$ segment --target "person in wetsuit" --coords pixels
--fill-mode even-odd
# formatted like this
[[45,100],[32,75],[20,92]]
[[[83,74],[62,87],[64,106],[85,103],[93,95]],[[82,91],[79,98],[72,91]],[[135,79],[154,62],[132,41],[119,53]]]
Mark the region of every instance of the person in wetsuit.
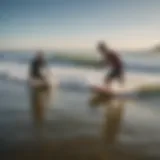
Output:
[[99,44],[98,42],[98,50],[100,53],[103,59],[103,62],[106,66],[111,67],[111,71],[106,75],[105,80],[104,79],[106,86],[107,84],[107,88],[111,87],[111,82],[112,84],[113,80],[118,80],[121,85],[125,84],[124,83],[124,70],[123,63],[120,57],[117,52],[114,51],[108,48],[108,47],[104,42],[100,42]]
[[29,76],[32,78],[44,80],[44,76],[42,74],[42,68],[43,70],[46,66],[46,62],[44,58],[44,55],[42,51],[38,51],[36,54],[35,58],[31,61],[29,73]]
[[[42,51],[38,51],[33,59],[30,64],[29,69],[29,77],[30,95],[31,99],[30,99],[32,111],[33,113],[33,119],[35,124],[37,125],[42,124],[42,123],[44,119],[45,107],[49,100],[50,94],[50,86],[48,82],[47,83],[47,78],[45,74],[44,75],[42,70],[48,70],[46,63],[47,64],[44,58],[44,54]],[[34,86],[34,80],[39,80],[43,82],[44,82],[42,86],[38,87],[38,88]]]

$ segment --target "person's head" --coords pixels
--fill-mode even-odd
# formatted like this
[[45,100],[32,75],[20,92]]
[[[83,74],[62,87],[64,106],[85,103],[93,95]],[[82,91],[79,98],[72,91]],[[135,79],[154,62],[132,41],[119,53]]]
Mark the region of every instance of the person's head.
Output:
[[100,51],[101,54],[107,54],[108,50],[109,50],[107,44],[106,46],[105,42],[102,41],[98,43],[97,47],[98,51]]
[[43,61],[44,59],[44,52],[42,51],[37,51],[36,54],[35,58],[40,61]]

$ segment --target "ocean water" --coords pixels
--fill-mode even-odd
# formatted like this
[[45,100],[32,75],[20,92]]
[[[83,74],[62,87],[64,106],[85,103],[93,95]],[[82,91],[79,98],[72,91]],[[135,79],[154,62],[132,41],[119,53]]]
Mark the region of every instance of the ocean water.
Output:
[[[48,109],[48,112],[46,118],[49,126],[48,133],[52,138],[60,138],[64,137],[64,131],[66,136],[89,135],[97,135],[100,133],[101,125],[105,117],[103,108],[98,108],[93,111],[88,104],[88,99],[90,94],[87,88],[92,84],[102,83],[101,82],[106,71],[103,69],[98,69],[93,66],[89,67],[80,66],[73,62],[66,62],[68,63],[61,62],[49,61],[49,66],[53,74],[52,79],[54,84],[59,84],[59,88],[55,92],[52,104]],[[1,126],[0,140],[7,146],[23,140],[27,137],[31,136],[30,128],[32,119],[31,114],[31,109],[29,106],[29,94],[26,81],[27,77],[28,65],[34,54],[28,52],[24,53],[8,52],[0,52],[0,128]],[[131,102],[126,102],[124,105],[124,113],[121,124],[122,124],[118,140],[122,145],[128,149],[136,148],[137,150],[150,155],[159,155],[160,141],[160,107],[159,109],[160,103],[159,99],[160,93],[155,94],[157,95],[150,95]],[[130,86],[141,83],[160,83],[160,56],[156,55],[144,54],[136,53],[138,54],[123,54],[122,57],[125,64],[125,68],[128,78],[127,85]],[[54,122],[58,122],[60,126],[54,126]],[[51,53],[45,56],[50,57]],[[66,133],[66,126],[68,131]]]

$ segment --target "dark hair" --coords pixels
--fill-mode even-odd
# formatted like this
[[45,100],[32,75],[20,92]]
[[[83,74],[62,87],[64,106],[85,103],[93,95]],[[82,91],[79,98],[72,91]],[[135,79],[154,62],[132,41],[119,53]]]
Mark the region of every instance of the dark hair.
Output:
[[106,49],[107,48],[105,42],[101,41],[98,43],[98,48],[101,49]]

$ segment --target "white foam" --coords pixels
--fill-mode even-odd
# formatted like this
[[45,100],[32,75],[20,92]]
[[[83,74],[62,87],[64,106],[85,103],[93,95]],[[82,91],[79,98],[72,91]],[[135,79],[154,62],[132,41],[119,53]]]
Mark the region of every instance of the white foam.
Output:
[[[71,87],[72,83],[75,87],[84,87],[92,85],[101,85],[103,82],[104,77],[106,73],[105,72],[107,71],[103,70],[98,70],[86,68],[79,68],[61,67],[51,67],[52,77],[51,75],[52,82],[57,82],[61,85],[70,85]],[[152,84],[159,83],[160,85],[160,76],[149,75],[140,73],[132,74],[134,73],[127,73],[126,76],[126,82],[125,86],[122,90],[130,90],[135,88],[136,87],[147,84]],[[24,64],[12,63],[1,63],[0,66],[0,75],[3,74],[7,75],[10,79],[23,81],[27,80],[28,66]],[[122,88],[116,83],[113,84],[114,89],[121,90]]]

